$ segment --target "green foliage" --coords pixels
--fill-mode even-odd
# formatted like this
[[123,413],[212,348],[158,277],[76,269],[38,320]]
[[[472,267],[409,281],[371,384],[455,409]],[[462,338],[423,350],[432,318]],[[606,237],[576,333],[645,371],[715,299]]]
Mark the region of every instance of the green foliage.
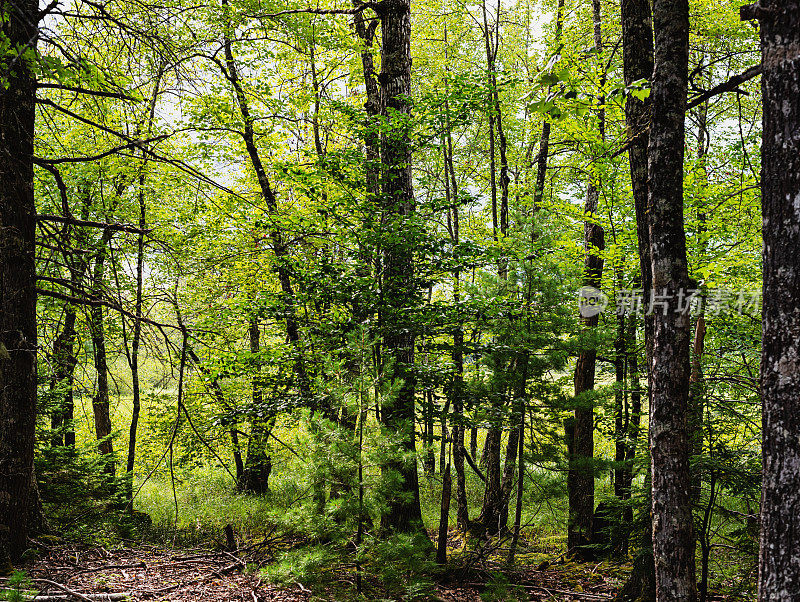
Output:
[[481,599],[485,602],[499,602],[509,600],[516,600],[520,601],[529,599],[524,586],[512,584],[507,576],[501,572],[493,571],[484,590],[481,594]]
[[[452,426],[476,429],[475,462],[481,472],[486,430],[498,428],[503,442],[524,413],[523,541],[536,542],[519,554],[556,556],[563,551],[567,518],[563,419],[578,407],[594,407],[596,501],[615,501],[611,472],[623,465],[633,470],[633,492],[618,508],[632,511],[635,525],[625,525],[635,555],[648,517],[646,385],[642,315],[623,323],[640,374],[615,374],[617,319],[610,307],[591,330],[580,322],[574,295],[584,278],[584,222],[597,223],[606,231],[601,289],[610,296],[640,286],[638,243],[626,146],[625,103],[649,97],[648,82],[624,83],[618,4],[603,4],[603,48],[594,46],[590,3],[566,2],[560,38],[555,40],[555,2],[501,4],[496,19],[495,84],[487,72],[481,6],[430,1],[412,8],[412,112],[374,116],[365,107],[362,50],[379,62],[380,28],[371,46],[353,35],[352,15],[272,14],[291,7],[241,0],[189,10],[179,1],[153,5],[118,1],[80,7],[84,18],[56,16],[37,54],[22,52],[40,81],[59,85],[40,88],[35,156],[56,161],[60,182],[49,169],[36,167],[37,211],[44,215],[73,215],[85,225],[39,224],[39,402],[37,469],[42,500],[56,532],[82,540],[127,537],[188,546],[217,542],[228,523],[243,542],[276,532],[284,539],[266,573],[272,581],[322,587],[363,575],[368,596],[410,598],[428,596],[435,573],[426,539],[381,532],[381,515],[402,488],[400,473],[387,465],[419,466],[423,519],[430,533],[440,520],[441,459],[452,459]],[[703,484],[694,514],[716,557],[714,587],[721,590],[750,570],[756,545],[749,519],[759,506],[758,306],[741,313],[706,311],[701,452],[691,461]],[[760,287],[759,112],[755,80],[736,93],[712,98],[704,127],[697,108],[687,116],[685,215],[690,271],[708,299],[719,289],[748,290]],[[738,20],[735,3],[692,3],[692,95],[744,70],[758,46],[754,32]],[[63,300],[97,295],[105,300],[103,328],[110,372],[113,458],[99,457],[92,414],[97,378],[89,309]],[[364,147],[407,138],[412,150],[415,210],[397,215],[370,179],[388,172]],[[132,480],[122,476],[132,414],[132,351],[139,258],[143,266],[139,380],[142,410]],[[380,417],[404,384],[395,377],[405,369],[416,388],[417,454],[404,449],[402,428],[388,429]],[[618,394],[630,421],[634,387],[643,399],[634,460],[616,460]],[[251,495],[236,481],[236,456],[269,458],[271,470],[262,495]],[[73,375],[58,379],[57,345],[68,307],[76,310]],[[399,299],[388,299],[386,249],[408,258],[408,288]],[[575,356],[583,349],[597,352],[595,389],[574,397]],[[385,342],[400,331],[414,336],[414,365],[394,364]],[[485,483],[468,465],[464,491],[471,519],[481,512]],[[498,573],[484,597],[507,600],[522,593]],[[550,128],[548,168],[538,190],[537,158],[545,125]],[[85,222],[137,225],[143,219],[141,253],[138,233],[88,227]],[[222,36],[229,36],[241,90],[233,89]],[[589,178],[600,188],[595,215],[583,213]],[[503,190],[498,123],[503,127],[509,181]],[[20,53],[0,34],[0,68]],[[70,391],[75,396],[73,422],[56,424]],[[107,251],[102,282],[92,282],[102,251]],[[473,551],[467,544],[449,556],[465,562]],[[133,507],[153,519],[129,513],[126,496],[134,492]],[[504,192],[508,202],[507,224],[493,223],[501,217]],[[56,442],[74,429],[74,449]],[[110,458],[117,464],[117,478],[103,472]],[[103,92],[103,96],[67,91],[63,86]],[[254,150],[241,134],[252,127]],[[695,137],[709,135],[701,153]],[[264,177],[275,199],[265,198]]]
[[0,600],[5,600],[9,602],[23,602],[30,599],[38,593],[32,581],[25,571],[14,570],[6,581],[7,587],[0,587]]

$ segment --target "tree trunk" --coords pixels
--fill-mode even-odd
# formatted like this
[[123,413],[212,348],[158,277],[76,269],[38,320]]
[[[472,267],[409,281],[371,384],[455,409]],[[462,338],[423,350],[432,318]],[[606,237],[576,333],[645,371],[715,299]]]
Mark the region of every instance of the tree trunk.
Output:
[[445,468],[441,471],[443,480],[440,511],[440,519],[438,532],[437,549],[437,562],[440,564],[445,564],[447,560],[447,541],[449,521],[449,511],[451,499],[451,463],[448,461]]
[[402,446],[412,459],[405,461],[394,459],[387,461],[382,468],[386,472],[396,472],[401,478],[400,490],[388,501],[388,506],[381,519],[381,527],[390,531],[424,534],[420,503],[416,457],[414,420],[415,415],[414,349],[415,335],[407,307],[417,302],[418,293],[414,277],[413,234],[409,229],[415,209],[412,173],[412,152],[408,119],[410,113],[411,71],[410,41],[411,35],[410,0],[393,0],[380,8],[382,43],[380,80],[384,129],[381,138],[381,156],[383,169],[381,187],[384,218],[389,234],[383,248],[383,299],[382,306],[384,355],[392,359],[392,377],[402,382],[393,400],[386,402],[381,412],[381,420],[390,432],[399,436]]
[[[614,344],[615,353],[614,362],[615,376],[614,431],[615,453],[615,467],[613,473],[614,495],[621,500],[625,499],[624,478],[627,436],[630,417],[627,403],[626,380],[626,370],[628,365],[627,356],[627,342],[626,319],[625,315],[617,315],[617,332]],[[617,277],[618,284],[621,288],[622,279]]]
[[[0,0],[2,36],[8,41],[0,69],[3,84],[0,88],[0,219],[0,573],[8,568],[9,561],[18,559],[26,548],[28,508],[33,494],[31,490],[36,412],[36,354],[35,211],[33,177],[33,144],[35,109],[35,79],[27,60],[14,55],[16,48],[29,50],[37,41],[38,4],[30,0],[16,1]],[[12,61],[14,69],[7,69]]]
[[[461,313],[461,270],[457,264],[453,272],[453,303],[455,310],[453,333],[453,348],[451,356],[454,370],[450,390],[453,409],[452,446],[453,463],[456,475],[457,524],[462,531],[466,531],[469,523],[468,506],[466,490],[464,459],[465,424],[464,419],[464,362],[463,355],[464,337]],[[444,148],[445,180],[446,201],[451,210],[448,216],[454,246],[459,246],[460,240],[459,186],[455,175],[449,101],[449,83],[446,79],[445,115],[446,123],[446,144]],[[447,28],[444,29],[445,55],[447,59]]]
[[[89,326],[94,354],[94,365],[97,375],[96,391],[92,401],[96,437],[99,441],[98,448],[99,453],[104,456],[103,464],[105,473],[114,477],[116,467],[113,455],[112,428],[110,416],[110,402],[104,316],[103,306],[99,304],[90,307]],[[105,271],[105,263],[107,252],[113,233],[110,229],[106,228],[103,232],[97,248],[92,276],[92,298],[96,301],[101,300]]]
[[74,427],[70,426],[74,416],[74,392],[73,388],[74,376],[74,370],[77,364],[74,348],[76,336],[76,331],[75,327],[77,316],[76,308],[67,302],[64,309],[64,321],[62,329],[53,344],[53,358],[54,370],[52,384],[52,388],[64,388],[64,392],[53,411],[51,422],[51,426],[54,432],[51,443],[56,446],[65,446],[75,448],[75,436]]
[[[210,379],[209,370],[203,366],[198,356],[191,346],[187,346],[187,354],[197,369],[204,378],[204,382],[207,389],[214,397],[218,404],[227,411],[231,411],[231,405],[226,400],[222,389],[217,378]],[[242,483],[244,468],[238,434],[237,423],[226,418],[222,421],[222,425],[228,428],[232,443],[237,485]]]
[[[242,136],[248,156],[257,178],[263,199],[266,203],[269,214],[276,218],[278,211],[277,199],[272,188],[260,154],[255,142],[254,118],[251,114],[247,97],[239,75],[238,68],[233,52],[231,24],[227,23],[223,41],[225,62],[218,65],[231,85],[236,96],[243,127]],[[271,244],[276,260],[275,270],[280,284],[284,309],[287,336],[297,355],[294,367],[299,393],[308,401],[311,397],[311,381],[305,366],[305,359],[300,343],[300,331],[295,310],[296,301],[289,270],[285,264],[289,254],[284,242],[280,228],[276,224],[269,229]],[[227,0],[223,0],[222,5],[227,8]],[[312,410],[317,408],[312,401]]]
[[759,4],[742,9],[743,18],[759,18],[761,30],[763,115],[761,179],[764,250],[763,255],[763,312],[761,373],[763,474],[759,571],[759,600],[795,600],[800,592],[800,518],[797,511],[800,501],[800,410],[797,406],[800,383],[800,266],[800,138],[800,29],[800,5],[776,0],[762,0]]
[[[594,511],[594,468],[593,464],[594,442],[594,420],[593,401],[590,397],[594,387],[596,364],[596,348],[582,349],[577,359],[574,378],[574,389],[576,401],[573,441],[574,453],[569,456],[568,488],[569,494],[568,555],[592,555],[584,546],[592,541],[592,523]],[[605,246],[603,229],[596,221],[600,181],[593,173],[588,184],[585,209],[584,236],[585,255],[583,285],[600,290],[602,282],[603,259],[598,254]],[[599,0],[593,0],[594,41],[598,56],[602,57],[602,37],[600,7]],[[598,120],[599,138],[603,141],[605,134],[605,99],[601,96],[598,100]],[[583,318],[585,332],[597,327],[599,315]],[[591,165],[593,171],[597,166]]]
[[[144,272],[144,236],[147,223],[147,209],[145,195],[145,187],[147,176],[146,169],[148,161],[148,156],[143,149],[142,154],[142,164],[139,176],[139,189],[137,194],[139,210],[139,227],[140,231],[137,237],[136,282],[136,294],[134,308],[134,323],[129,362],[132,379],[132,410],[129,437],[128,453],[126,465],[128,495],[132,511],[133,489],[133,474],[135,463],[138,424],[141,410],[141,397],[139,371],[139,352],[141,339]],[[149,106],[146,131],[149,136],[152,131],[155,110],[164,68],[162,63],[158,70]]]
[[684,127],[688,73],[689,31],[689,0],[656,0],[653,9],[655,40],[655,65],[651,91],[653,109],[648,154],[649,161],[648,200],[651,261],[654,295],[652,300],[654,324],[650,419],[650,448],[652,460],[652,485],[653,539],[656,574],[656,594],[659,601],[695,601],[696,595],[693,526],[690,492],[689,441],[687,429],[689,370],[689,311],[684,296],[690,287],[688,274],[683,213],[683,167],[685,135]]
[[[547,168],[549,152],[549,142],[551,130],[551,125],[545,116],[540,137],[539,149],[537,160],[536,182],[534,192],[534,211],[540,208],[542,204]],[[563,20],[564,0],[558,0],[556,18],[556,28],[554,38],[554,47],[557,48],[560,46],[562,31]],[[535,224],[531,231],[532,240],[535,236]]]
[[260,361],[257,357],[261,349],[259,324],[256,318],[250,318],[248,331],[250,351],[253,356],[255,375],[252,380],[252,403],[253,409],[251,421],[251,430],[247,448],[247,455],[240,484],[241,490],[256,493],[266,493],[269,489],[268,481],[273,467],[272,460],[267,447],[274,417],[264,415],[262,381],[260,374]]
[[[646,308],[652,286],[652,268],[650,256],[647,177],[648,172],[649,125],[651,112],[651,97],[641,101],[630,95],[626,101],[625,110],[629,161],[633,199],[636,219],[640,272],[640,281],[643,292],[643,302]],[[621,5],[624,80],[627,86],[642,79],[651,80],[654,66],[653,35],[650,0],[622,0]],[[652,534],[648,519],[648,527],[630,578],[623,589],[635,599],[641,597],[646,600],[653,599],[655,578],[652,551]],[[636,356],[632,352],[630,370],[632,383],[631,404],[631,447],[628,452],[631,463],[625,477],[628,490],[632,481],[632,463],[639,426],[641,409],[641,392],[639,388],[639,368]],[[653,332],[652,314],[644,316],[645,367],[648,386],[647,391],[648,397],[652,391],[650,384]],[[631,339],[635,340],[635,325],[631,325],[633,335]],[[649,487],[650,481],[649,477],[646,482]]]

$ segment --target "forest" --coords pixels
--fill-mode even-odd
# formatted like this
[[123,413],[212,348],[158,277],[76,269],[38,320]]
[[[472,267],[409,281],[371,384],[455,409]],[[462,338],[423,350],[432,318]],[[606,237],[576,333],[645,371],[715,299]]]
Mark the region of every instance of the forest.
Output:
[[469,0],[143,0],[0,0],[0,600],[52,602],[59,600],[393,600],[800,601],[800,3],[790,0]]

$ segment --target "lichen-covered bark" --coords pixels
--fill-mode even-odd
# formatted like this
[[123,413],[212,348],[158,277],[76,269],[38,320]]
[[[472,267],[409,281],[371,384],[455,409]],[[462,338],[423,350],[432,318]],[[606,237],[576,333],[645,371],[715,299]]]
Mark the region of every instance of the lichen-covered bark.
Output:
[[36,349],[37,343],[35,269],[35,213],[32,160],[35,110],[35,80],[26,56],[19,56],[14,49],[25,49],[26,54],[36,46],[37,3],[32,0],[0,1],[0,32],[10,42],[0,60],[0,570],[6,569],[9,561],[19,558],[26,546],[29,510],[31,504],[36,404]]
[[[626,101],[625,111],[632,192],[636,218],[638,246],[640,263],[640,284],[646,296],[652,285],[648,218],[647,207],[648,198],[647,181],[648,172],[647,157],[649,142],[649,124],[651,109],[651,99],[639,100],[631,96]],[[622,0],[621,9],[624,77],[626,86],[643,79],[650,80],[653,73],[653,34],[650,2],[646,0]],[[645,601],[653,598],[655,576],[653,566],[651,534],[648,528],[638,551],[631,576],[623,589],[630,599],[637,599],[640,595]],[[634,353],[630,355],[630,367],[633,390],[631,394],[632,414],[631,438],[633,443],[638,432],[641,405],[641,392],[638,387],[638,364]],[[646,371],[649,396],[650,390],[650,359],[652,355],[652,316],[646,316],[644,322],[644,335],[646,354]],[[628,488],[632,480],[632,472],[627,472],[625,478]],[[633,444],[629,451],[628,459],[633,460]],[[629,599],[621,594],[620,599]],[[630,338],[635,341],[635,333]]]
[[[415,454],[415,381],[413,372],[415,336],[408,309],[419,295],[415,285],[412,221],[415,208],[412,174],[412,152],[409,129],[411,69],[410,42],[411,35],[410,0],[384,0],[380,10],[382,35],[380,80],[384,130],[381,140],[381,186],[384,224],[387,234],[383,249],[383,301],[382,306],[384,351],[393,364],[393,377],[403,382],[393,399],[383,406],[381,419],[386,428],[401,440],[404,451]],[[391,460],[384,465],[384,470],[397,472],[402,479],[401,487],[389,501],[381,522],[385,529],[401,532],[423,532],[416,461]]]
[[648,191],[649,232],[653,285],[659,303],[654,305],[651,371],[650,444],[652,463],[653,546],[656,572],[656,594],[659,601],[693,602],[696,598],[693,528],[690,497],[689,442],[687,431],[690,326],[688,308],[679,308],[680,293],[689,289],[683,210],[684,125],[688,77],[689,15],[688,0],[655,0],[653,10],[655,63],[652,84],[652,114],[648,155],[649,176]]
[[763,406],[763,471],[759,584],[759,601],[796,600],[800,597],[800,428],[800,239],[800,4],[776,0],[763,0],[755,12],[761,26],[763,117],[762,162],[761,171],[763,231],[763,342],[761,368],[761,391]]

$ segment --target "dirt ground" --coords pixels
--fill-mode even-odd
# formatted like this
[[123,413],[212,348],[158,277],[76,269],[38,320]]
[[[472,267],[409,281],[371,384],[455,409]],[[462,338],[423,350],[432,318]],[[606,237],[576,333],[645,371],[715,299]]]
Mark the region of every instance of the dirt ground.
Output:
[[[100,546],[90,547],[58,545],[24,567],[42,596],[50,596],[49,600],[81,600],[73,592],[94,601],[121,599],[116,594],[125,594],[133,601],[207,602],[218,601],[261,602],[273,601],[280,602],[306,601],[312,599],[312,592],[303,585],[280,587],[264,582],[258,575],[246,572],[244,559],[234,553],[222,551],[173,550],[144,545],[108,550]],[[514,579],[518,596],[537,601],[589,601],[610,600],[616,587],[614,581],[604,578],[599,570],[595,578],[576,586],[559,567],[541,567],[518,573]],[[487,584],[468,580],[451,579],[436,586],[439,600],[451,602],[479,602]],[[313,600],[335,599],[316,591]]]

